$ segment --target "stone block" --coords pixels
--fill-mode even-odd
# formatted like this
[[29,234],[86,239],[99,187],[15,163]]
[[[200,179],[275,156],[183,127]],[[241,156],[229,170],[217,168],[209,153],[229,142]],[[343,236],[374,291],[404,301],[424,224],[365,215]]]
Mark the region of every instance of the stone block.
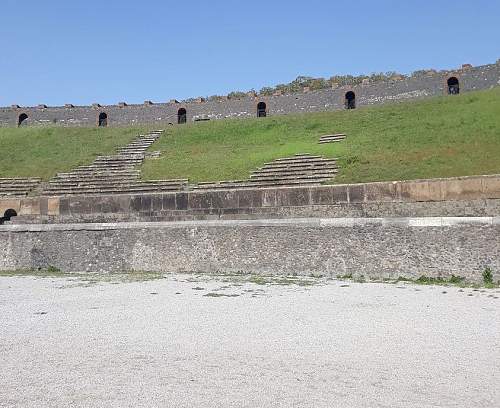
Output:
[[344,185],[341,185],[337,186],[331,186],[333,203],[346,203],[349,201],[348,196],[348,187]]
[[[40,211],[41,215],[47,215],[48,211],[48,201],[47,197],[40,197]],[[66,210],[68,211],[63,214],[69,214],[69,201],[66,197],[64,200],[67,204]],[[61,211],[61,200],[63,200],[61,197],[60,202],[60,213]]]
[[12,209],[16,211],[16,213],[19,213],[21,208],[21,199],[1,199],[0,202],[0,217],[4,216],[5,211],[9,209]]
[[140,211],[143,212],[150,213],[152,210],[152,197],[149,195],[142,195],[141,198],[141,207]]
[[277,200],[276,195],[276,190],[274,189],[264,189],[266,190],[262,190],[262,199],[261,206],[264,207],[276,207]]
[[263,194],[262,190],[239,190],[238,193],[238,204],[239,208],[254,208],[262,206],[263,198]]
[[130,212],[131,204],[131,197],[128,195],[118,195],[114,197],[117,207],[117,211],[121,213],[128,213]]
[[188,206],[188,193],[177,193],[175,196],[176,205],[176,209],[179,210],[187,210]]
[[130,199],[130,208],[132,212],[140,212],[141,210],[141,196],[132,196]]
[[308,188],[295,188],[293,189],[289,189],[288,192],[288,201],[290,206],[305,206],[309,205],[311,200],[310,193],[310,189]]
[[328,205],[333,204],[333,192],[334,190],[333,186],[328,186],[324,187],[312,187],[310,190],[310,199],[311,197],[310,205]]
[[374,183],[365,185],[365,193],[366,201],[388,202],[392,201],[396,201],[398,197],[396,186],[394,183],[387,182],[389,183]]
[[441,186],[442,198],[445,200],[458,200],[475,199],[479,199],[483,198],[482,191],[483,193],[483,186],[481,178],[462,178],[460,179],[441,180]]
[[163,199],[162,195],[157,194],[153,196],[152,197],[152,210],[153,212],[162,211],[163,207]]
[[364,202],[365,200],[365,185],[363,184],[359,184],[357,185],[352,185],[348,186],[348,196],[349,202]]
[[60,208],[59,206],[60,202],[59,198],[48,198],[47,205],[48,203],[47,214],[47,215],[52,216],[56,216],[60,214]]
[[425,202],[428,201],[441,201],[441,185],[440,181],[436,181],[431,183],[427,181],[416,181],[414,182],[405,182],[399,183],[400,194],[403,201]]
[[232,191],[218,191],[216,192],[208,192],[206,193],[210,199],[211,204],[211,208],[219,209],[226,208],[234,208],[238,207],[238,196],[236,192]]
[[482,180],[483,192],[483,196],[484,198],[493,199],[499,199],[500,197],[500,176],[494,176],[490,177],[484,177]]
[[165,210],[175,210],[176,208],[176,195],[177,194],[173,193],[162,194],[162,209]]
[[17,215],[40,215],[40,202],[38,198],[26,198],[21,200],[20,206],[20,210]]
[[191,209],[202,209],[211,208],[211,197],[207,194],[204,192],[200,192],[202,193],[188,193],[188,208]]

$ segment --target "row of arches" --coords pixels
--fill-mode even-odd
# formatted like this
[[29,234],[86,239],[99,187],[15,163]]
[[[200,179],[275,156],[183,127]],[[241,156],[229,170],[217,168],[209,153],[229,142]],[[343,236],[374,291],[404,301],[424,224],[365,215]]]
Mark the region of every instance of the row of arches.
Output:
[[[447,79],[447,93],[450,95],[458,95],[460,92],[460,84],[457,77],[454,76]],[[349,110],[356,108],[356,95],[354,91],[347,91],[344,96],[344,107]],[[267,103],[261,101],[257,104],[256,111],[256,116],[260,118],[268,115]],[[186,108],[180,108],[177,113],[177,124],[183,124],[187,123],[187,112]],[[106,112],[101,112],[98,117],[98,127],[108,127],[108,116]],[[18,120],[17,124],[19,127],[28,125],[29,121],[29,117],[26,113],[22,113],[18,116]]]

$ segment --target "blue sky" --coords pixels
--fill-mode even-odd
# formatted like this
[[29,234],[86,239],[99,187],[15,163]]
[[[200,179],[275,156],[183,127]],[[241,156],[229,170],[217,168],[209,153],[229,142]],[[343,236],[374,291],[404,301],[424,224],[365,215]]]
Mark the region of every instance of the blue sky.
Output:
[[147,99],[159,102],[190,97],[225,94],[233,90],[247,90],[290,81],[299,75],[320,76],[395,71],[406,73],[423,68],[453,68],[465,63],[480,65],[495,62],[500,56],[500,2],[496,0],[345,1],[327,0],[208,1],[56,0],[1,0],[0,23],[1,58],[0,63],[0,107],[16,103],[25,106],[43,103],[50,105],[129,102],[138,104]]

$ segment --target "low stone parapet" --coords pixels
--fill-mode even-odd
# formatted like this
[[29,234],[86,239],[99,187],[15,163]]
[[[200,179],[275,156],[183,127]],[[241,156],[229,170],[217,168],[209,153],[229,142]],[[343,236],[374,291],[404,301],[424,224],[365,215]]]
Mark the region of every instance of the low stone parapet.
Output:
[[78,219],[90,221],[116,218],[122,220],[144,219],[148,217],[176,217],[209,216],[218,218],[265,217],[314,217],[318,215],[332,217],[360,216],[371,217],[396,215],[401,216],[434,216],[459,215],[468,216],[499,215],[500,185],[500,174],[454,178],[338,185],[213,190],[183,191],[156,193],[63,196],[55,197],[31,197],[12,199],[0,199],[0,215],[9,208],[15,210],[20,217],[25,216],[45,218]]

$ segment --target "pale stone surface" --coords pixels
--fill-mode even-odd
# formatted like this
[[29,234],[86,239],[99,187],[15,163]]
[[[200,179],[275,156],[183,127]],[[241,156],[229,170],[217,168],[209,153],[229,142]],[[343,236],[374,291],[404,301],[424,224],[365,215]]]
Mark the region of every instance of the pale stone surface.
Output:
[[80,280],[64,278],[0,277],[0,407],[120,407],[271,407],[332,408],[389,407],[393,408],[470,407],[494,408],[500,406],[500,302],[498,290],[475,291],[468,289],[417,286],[408,284],[361,284],[319,280],[312,286],[257,285],[240,278],[229,279],[172,275],[166,279],[143,282],[87,285]]
[[53,266],[67,272],[115,272],[128,271],[191,272],[271,274],[285,275],[289,274],[335,276],[349,274],[366,277],[391,278],[402,276],[417,278],[423,275],[435,277],[461,276],[475,282],[482,281],[482,273],[486,267],[492,268],[495,281],[500,280],[500,217],[426,217],[422,218],[311,218],[156,222],[0,225],[0,270],[23,269],[44,269]]

